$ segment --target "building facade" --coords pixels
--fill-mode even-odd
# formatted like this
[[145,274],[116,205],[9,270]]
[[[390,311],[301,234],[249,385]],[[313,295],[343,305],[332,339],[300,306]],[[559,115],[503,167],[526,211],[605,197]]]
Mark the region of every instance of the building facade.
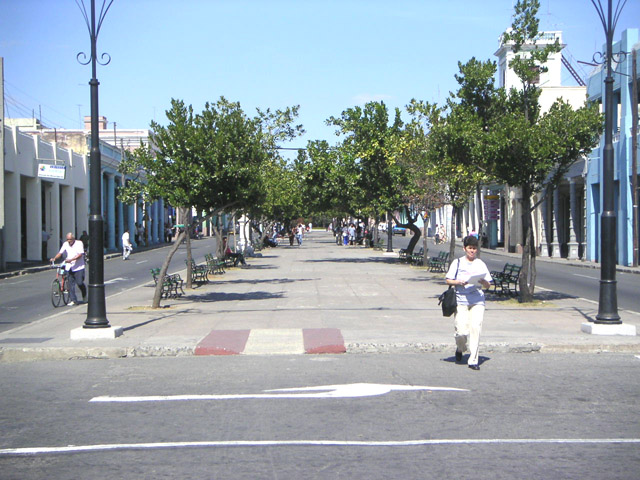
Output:
[[[613,131],[615,207],[617,218],[617,264],[630,266],[633,262],[633,204],[632,175],[637,177],[640,170],[632,171],[632,128],[633,124],[632,111],[632,82],[640,77],[639,68],[633,73],[631,52],[640,50],[639,29],[628,29],[623,32],[619,41],[613,43],[614,58],[621,61],[614,64],[614,85],[613,106],[615,114]],[[600,226],[602,209],[603,187],[601,182],[603,167],[604,135],[602,135],[599,147],[594,149],[588,160],[586,210],[588,246],[586,254],[588,260],[600,261],[601,249],[601,237]],[[599,67],[589,76],[587,84],[589,101],[604,103],[604,83],[606,72],[605,67]],[[625,51],[627,55],[615,55]],[[636,211],[636,221],[639,220]]]
[[[3,237],[4,260],[7,264],[45,261],[57,252],[67,232],[72,232],[78,237],[88,229],[89,199],[89,167],[90,135],[83,131],[43,129],[38,125],[5,127],[5,159],[3,172],[4,190],[3,207],[6,219]],[[140,199],[136,204],[126,205],[118,200],[117,191],[128,179],[117,170],[123,151],[101,140],[99,146],[101,154],[101,204],[104,223],[104,248],[107,253],[122,249],[121,238],[126,228],[130,230],[133,246],[161,244],[165,242],[165,222],[169,219],[163,199],[146,204]],[[64,169],[64,178],[48,178],[40,176],[42,165],[55,165]],[[9,124],[26,124],[6,119]]]
[[[45,141],[40,138],[20,132],[19,127],[4,127],[5,140],[3,177],[5,185],[3,203],[5,222],[3,239],[4,259],[6,263],[40,262],[55,255],[58,251],[67,232],[72,232],[78,236],[88,228],[88,169],[86,156]],[[44,166],[54,166],[58,178],[47,176],[49,168]]]

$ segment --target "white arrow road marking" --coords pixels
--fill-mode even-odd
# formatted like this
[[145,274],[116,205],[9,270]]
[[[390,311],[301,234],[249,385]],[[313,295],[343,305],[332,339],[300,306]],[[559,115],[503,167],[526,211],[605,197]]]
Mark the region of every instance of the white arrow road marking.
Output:
[[113,284],[118,282],[120,281],[124,281],[128,280],[126,278],[118,277],[104,282],[105,285],[109,284]]
[[[206,395],[181,395],[159,396],[129,396],[125,397],[107,396],[93,397],[89,402],[139,402],[162,401],[209,400],[254,399],[265,399],[330,398],[354,398],[384,395],[392,391],[452,391],[465,392],[470,390],[446,387],[420,386],[392,385],[360,383],[354,384],[335,385],[268,390],[264,391],[274,393],[246,394]],[[280,392],[314,392],[312,393],[278,393]]]
[[329,440],[290,440],[242,441],[207,441],[109,444],[87,445],[72,445],[60,447],[36,447],[0,449],[0,456],[36,455],[41,454],[74,453],[105,451],[143,449],[212,448],[245,447],[292,446],[337,447],[404,447],[450,445],[469,445],[486,444],[490,445],[509,444],[634,444],[640,443],[640,438],[602,438],[572,439],[560,438],[522,439],[508,439],[440,439],[393,441],[351,441]]

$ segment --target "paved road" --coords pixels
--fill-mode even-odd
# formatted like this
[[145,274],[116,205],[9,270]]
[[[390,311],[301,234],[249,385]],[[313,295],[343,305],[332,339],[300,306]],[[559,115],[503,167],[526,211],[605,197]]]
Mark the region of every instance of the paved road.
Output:
[[[56,312],[50,301],[51,282],[55,275],[55,271],[51,270],[17,277],[11,277],[0,280],[0,332],[12,329],[16,327],[48,316]],[[125,262],[119,256],[105,260],[104,265],[105,294],[107,298],[124,290],[151,280],[149,269],[161,266],[168,252],[169,246],[151,250],[136,252]],[[199,262],[204,262],[204,254],[215,252],[215,239],[208,238],[191,242],[194,258]],[[173,258],[169,272],[175,272],[185,269],[186,247],[183,243]],[[88,283],[88,272],[84,281]]]
[[[0,370],[2,435],[0,441],[0,478],[74,478],[393,479],[512,479],[516,478],[611,479],[636,479],[640,466],[640,415],[636,403],[640,390],[640,359],[626,354],[557,355],[493,354],[483,357],[482,371],[474,372],[443,354],[426,353],[393,355],[259,356],[167,358],[5,364]],[[322,390],[270,391],[321,386]],[[133,396],[142,401],[114,401]],[[440,391],[432,387],[463,389]],[[200,395],[180,399],[175,395]]]
[[[592,268],[578,267],[552,262],[546,262],[539,259],[536,263],[537,276],[536,281],[536,288],[540,290],[548,290],[575,297],[583,298],[597,304],[599,299],[600,268]],[[616,276],[617,280],[618,306],[620,310],[627,310],[633,312],[632,314],[640,315],[640,276],[632,273],[617,272]],[[505,263],[512,260],[504,256],[485,249],[482,253],[482,258],[487,264],[490,270],[501,270]],[[441,251],[449,251],[449,245],[434,245],[432,239],[429,239],[429,256],[436,255]],[[394,236],[393,245],[394,249],[405,248],[408,244],[411,237]],[[457,248],[456,254],[461,256],[463,252],[461,248]],[[417,248],[421,247],[421,240]]]

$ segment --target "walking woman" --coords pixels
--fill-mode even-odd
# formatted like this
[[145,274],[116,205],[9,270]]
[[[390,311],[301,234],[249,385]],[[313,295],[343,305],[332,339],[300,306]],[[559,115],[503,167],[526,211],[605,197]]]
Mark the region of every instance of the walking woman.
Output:
[[456,363],[462,363],[462,354],[468,349],[470,353],[468,361],[468,367],[474,370],[479,370],[478,359],[479,341],[485,307],[485,296],[482,288],[488,289],[492,278],[486,265],[481,259],[477,258],[478,246],[478,238],[473,236],[466,236],[463,241],[465,256],[459,258],[452,262],[446,276],[446,284],[455,286],[456,292],[457,308],[454,319],[456,347]]

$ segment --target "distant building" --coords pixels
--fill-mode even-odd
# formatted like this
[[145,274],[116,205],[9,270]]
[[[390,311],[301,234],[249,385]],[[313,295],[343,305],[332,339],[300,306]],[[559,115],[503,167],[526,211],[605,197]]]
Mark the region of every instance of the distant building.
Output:
[[[619,41],[613,44],[613,53],[624,52],[630,53],[619,63],[614,63],[614,112],[613,143],[614,155],[614,197],[617,220],[617,263],[621,265],[631,265],[633,261],[633,241],[632,228],[633,216],[631,178],[638,175],[640,170],[632,171],[632,121],[631,106],[632,80],[640,78],[640,69],[633,72],[630,52],[640,50],[639,29],[628,29],[623,32]],[[589,158],[587,173],[587,233],[588,239],[587,260],[600,261],[601,249],[601,235],[600,226],[603,194],[601,181],[603,166],[604,133],[599,148],[594,149]],[[587,88],[589,100],[602,103],[604,98],[604,80],[606,76],[606,67],[600,66],[588,77]]]

